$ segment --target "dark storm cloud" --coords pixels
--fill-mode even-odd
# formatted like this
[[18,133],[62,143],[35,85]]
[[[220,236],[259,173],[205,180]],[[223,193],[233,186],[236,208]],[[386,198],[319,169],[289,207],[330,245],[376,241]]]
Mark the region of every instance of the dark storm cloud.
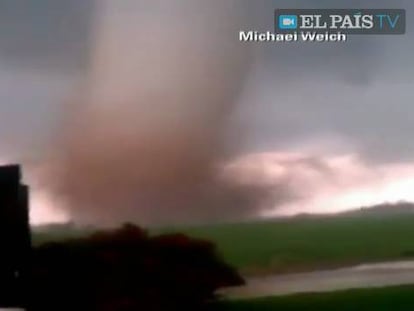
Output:
[[398,36],[349,36],[347,43],[319,44],[277,44],[271,43],[261,45],[257,66],[251,80],[250,90],[244,99],[240,114],[241,120],[249,127],[250,141],[249,145],[256,150],[279,148],[287,148],[291,145],[299,146],[302,142],[329,136],[351,143],[353,151],[360,152],[372,161],[395,161],[412,159],[414,155],[414,148],[411,143],[411,134],[414,130],[414,126],[410,117],[414,112],[411,102],[414,73],[411,54],[414,49],[413,32],[413,22],[410,18],[414,13],[414,3],[409,1],[297,1],[261,1],[257,8],[263,21],[257,23],[258,29],[265,30],[271,29],[272,16],[265,14],[276,8],[403,8],[407,10],[407,34]]
[[68,1],[44,0],[33,1],[17,0],[0,0],[0,65],[15,69],[19,68],[45,71],[66,72],[72,72],[86,67],[93,12],[93,0],[72,0]]
[[[350,36],[346,44],[308,44],[304,43],[299,46],[294,44],[269,44],[263,48],[263,54],[264,60],[271,69],[278,73],[277,77],[280,78],[281,82],[285,81],[294,84],[298,80],[310,78],[316,78],[324,80],[339,79],[346,83],[362,86],[377,79],[378,72],[383,66],[384,60],[391,61],[384,53],[387,45],[405,45],[407,41],[403,36]],[[267,2],[262,14],[266,11],[277,8],[385,8],[389,7],[396,8],[407,8],[406,4],[402,1],[393,1],[391,5],[389,1],[343,1],[338,0],[334,1],[277,1]],[[267,20],[260,28],[269,29],[270,24]],[[413,3],[408,6],[413,8]]]
[[74,0],[68,1],[42,0],[36,1],[14,0],[0,0],[0,7],[0,159],[14,159],[14,161],[41,156],[41,152],[59,120],[62,99],[75,82],[77,78],[87,71],[94,10],[93,0]]

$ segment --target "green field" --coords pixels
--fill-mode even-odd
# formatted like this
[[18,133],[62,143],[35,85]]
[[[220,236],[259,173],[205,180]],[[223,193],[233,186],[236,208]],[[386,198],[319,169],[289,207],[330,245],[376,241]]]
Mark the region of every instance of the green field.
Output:
[[229,262],[248,274],[257,274],[273,272],[282,272],[301,271],[342,266],[366,262],[393,260],[407,260],[414,257],[414,214],[406,214],[402,215],[386,215],[380,216],[374,215],[313,218],[299,218],[280,221],[214,225],[189,228],[170,229],[170,231],[184,231],[192,236],[204,238],[214,241],[223,257]]
[[[410,259],[414,257],[414,214],[407,213],[394,215],[372,215],[344,216],[317,218],[298,218],[274,221],[214,225],[191,227],[180,227],[167,229],[149,230],[153,234],[164,232],[183,232],[195,237],[206,238],[216,243],[219,251],[226,261],[234,265],[246,274],[264,274],[272,272],[285,272],[300,271],[341,266],[374,261]],[[63,228],[34,233],[34,243],[38,244],[47,241],[82,235],[92,231],[91,229],[73,230]]]
[[224,303],[218,310],[225,311],[276,311],[280,310],[287,311],[384,311],[412,311],[414,308],[414,286],[400,286],[398,287],[393,287],[374,289],[363,289],[335,292],[319,294],[304,294],[280,297],[273,297],[248,300],[241,300]]

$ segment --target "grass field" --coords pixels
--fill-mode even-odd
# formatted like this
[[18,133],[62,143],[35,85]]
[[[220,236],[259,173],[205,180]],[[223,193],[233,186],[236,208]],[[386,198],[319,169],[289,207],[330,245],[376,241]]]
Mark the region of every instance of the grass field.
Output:
[[180,228],[176,231],[184,231],[192,236],[204,238],[214,241],[217,245],[222,256],[229,262],[248,274],[265,274],[271,272],[282,272],[301,271],[342,266],[366,262],[407,259],[414,258],[414,214],[406,214],[405,215],[367,216],[312,218],[301,218],[272,222],[263,222],[215,225],[190,228]]
[[273,297],[250,300],[241,300],[224,303],[219,309],[223,311],[276,311],[280,310],[287,311],[384,311],[412,311],[414,308],[414,286],[401,286],[397,287],[392,287],[376,289],[363,289],[319,294],[306,294],[278,297]]
[[[275,221],[215,225],[192,227],[183,227],[158,230],[150,230],[154,235],[163,232],[183,232],[195,237],[205,238],[211,240],[217,244],[219,251],[226,261],[234,265],[246,274],[265,274],[273,272],[284,272],[301,271],[342,266],[366,262],[407,259],[414,258],[414,214],[402,214],[381,216],[375,215],[330,217],[320,218],[299,218]],[[66,228],[34,233],[34,243],[38,244],[50,240],[62,239],[66,237],[83,235],[92,231],[88,229],[73,231]]]

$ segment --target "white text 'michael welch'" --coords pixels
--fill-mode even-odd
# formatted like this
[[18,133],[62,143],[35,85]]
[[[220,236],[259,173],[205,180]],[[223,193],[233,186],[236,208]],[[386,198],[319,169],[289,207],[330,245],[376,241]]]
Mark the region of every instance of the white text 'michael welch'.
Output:
[[251,31],[239,31],[239,40],[245,42],[295,42],[299,41],[318,42],[343,42],[347,40],[347,35],[339,32],[337,33],[326,32],[324,33],[316,32],[299,32],[287,33],[273,33],[269,31],[265,32]]

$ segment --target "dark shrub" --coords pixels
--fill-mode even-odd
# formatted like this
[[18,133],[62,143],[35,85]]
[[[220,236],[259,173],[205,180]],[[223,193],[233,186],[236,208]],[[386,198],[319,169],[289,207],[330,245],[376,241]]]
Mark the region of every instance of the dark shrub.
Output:
[[214,293],[219,287],[242,284],[243,281],[236,271],[223,262],[217,255],[214,245],[207,241],[191,238],[180,234],[166,235],[150,238],[145,231],[135,226],[126,225],[121,229],[113,231],[97,233],[87,238],[70,240],[65,242],[44,245],[36,249],[33,254],[33,262],[30,305],[34,311],[61,310],[75,311],[108,310],[200,310],[215,297]]

